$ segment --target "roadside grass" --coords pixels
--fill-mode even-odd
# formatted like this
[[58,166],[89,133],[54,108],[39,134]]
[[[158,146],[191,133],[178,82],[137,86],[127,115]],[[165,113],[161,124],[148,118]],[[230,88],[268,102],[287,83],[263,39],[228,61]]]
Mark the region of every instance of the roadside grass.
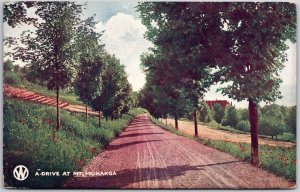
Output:
[[[296,181],[296,147],[289,148],[281,147],[276,147],[264,145],[260,145],[259,148],[260,167],[272,172],[279,176],[282,176],[291,181]],[[245,161],[250,162],[251,156],[251,148],[250,144],[244,143],[238,143],[226,141],[205,139],[195,138],[181,132],[177,130],[171,126],[167,126],[151,116],[150,115],[151,120],[157,125],[166,130],[171,132],[194,140],[206,145],[214,148],[220,151],[228,153],[240,159]]]
[[[102,121],[102,127],[99,129],[97,117],[89,117],[90,123],[88,128],[86,127],[84,115],[77,114],[75,115],[63,110],[61,112],[61,128],[57,133],[57,142],[51,141],[52,135],[52,131],[56,124],[56,113],[55,109],[51,107],[25,103],[25,102],[12,99],[4,98],[4,122],[3,137],[4,145],[3,149],[5,182],[6,186],[28,188],[58,188],[69,177],[61,175],[64,171],[71,172],[80,170],[95,156],[119,134],[123,131],[136,115],[147,112],[140,108],[131,110],[120,119],[113,121]],[[23,181],[17,181],[13,176],[12,171],[16,165],[25,165],[29,170],[29,177]],[[35,176],[35,173],[41,173],[43,172],[59,172],[61,176]]]

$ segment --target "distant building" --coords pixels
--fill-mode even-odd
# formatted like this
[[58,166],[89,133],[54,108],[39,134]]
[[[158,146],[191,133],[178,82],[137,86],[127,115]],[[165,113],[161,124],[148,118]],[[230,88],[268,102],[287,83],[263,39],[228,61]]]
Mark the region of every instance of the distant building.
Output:
[[232,103],[230,103],[226,100],[206,100],[206,102],[210,109],[211,109],[214,104],[217,103],[218,103],[224,108],[229,105],[232,105]]

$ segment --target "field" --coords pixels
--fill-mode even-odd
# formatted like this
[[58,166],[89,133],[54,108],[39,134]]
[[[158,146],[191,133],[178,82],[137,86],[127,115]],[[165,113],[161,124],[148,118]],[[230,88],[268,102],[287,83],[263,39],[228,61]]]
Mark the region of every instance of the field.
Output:
[[[218,129],[209,127],[209,126],[201,124],[198,124],[198,126],[199,138],[203,139],[218,140],[228,141],[229,142],[246,143],[250,144],[251,140],[251,137],[249,133],[247,134],[231,131]],[[279,140],[277,140],[265,137],[260,137],[259,140],[259,144],[262,145],[276,146],[285,147],[296,147],[295,143],[291,142],[287,142]],[[186,134],[193,136],[194,134],[194,126],[193,122],[185,121],[179,121],[179,130]],[[173,119],[169,119],[168,118],[167,123],[174,127],[175,123]],[[165,123],[165,121],[162,122]]]

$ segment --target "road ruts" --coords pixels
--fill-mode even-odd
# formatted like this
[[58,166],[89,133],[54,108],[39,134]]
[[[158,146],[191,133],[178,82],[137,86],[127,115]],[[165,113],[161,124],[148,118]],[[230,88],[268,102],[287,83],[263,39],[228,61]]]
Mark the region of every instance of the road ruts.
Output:
[[65,188],[140,188],[144,189],[155,188],[170,188],[174,189],[181,188],[214,189],[278,189],[276,188],[286,189],[295,187],[295,183],[289,182],[282,178],[261,169],[257,168],[230,155],[219,151],[187,138],[170,133],[153,124],[145,113],[144,115],[137,116],[124,132],[116,139],[101,153],[92,160],[83,170],[83,172],[103,172],[115,171],[116,175],[111,176],[77,177],[70,178],[63,186]]

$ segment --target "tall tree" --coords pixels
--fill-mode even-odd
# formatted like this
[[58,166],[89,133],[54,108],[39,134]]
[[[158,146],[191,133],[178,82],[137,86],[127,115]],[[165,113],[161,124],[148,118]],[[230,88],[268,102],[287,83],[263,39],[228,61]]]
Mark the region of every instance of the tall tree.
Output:
[[128,112],[130,100],[130,95],[132,91],[131,85],[129,84],[125,70],[123,65],[121,65],[119,60],[115,56],[111,56],[105,53],[104,60],[105,66],[103,70],[102,81],[103,88],[101,93],[95,97],[92,102],[92,107],[97,110],[102,111],[107,121],[109,116],[112,120],[121,116],[123,112]]
[[[197,117],[197,112],[200,102],[211,83],[210,78],[210,70],[208,66],[207,55],[208,49],[214,50],[218,47],[211,43],[211,39],[216,37],[219,31],[217,27],[220,22],[215,15],[219,12],[216,8],[212,9],[211,4],[206,4],[163,2],[157,3],[145,2],[139,4],[138,7],[143,23],[148,29],[145,35],[147,39],[153,42],[156,47],[154,51],[155,55],[160,55],[160,62],[153,63],[157,65],[148,65],[148,70],[152,70],[157,75],[161,74],[167,83],[179,87],[186,89],[187,96],[194,106],[195,136],[198,136]],[[201,25],[204,22],[211,22],[211,25]],[[211,12],[204,13],[207,8]],[[215,46],[215,49],[210,48]]]
[[88,128],[88,113],[87,111],[88,105],[91,105],[91,103],[97,96],[101,94],[102,88],[102,70],[103,64],[101,58],[102,57],[96,57],[94,58],[82,58],[80,64],[81,62],[81,66],[79,69],[76,80],[75,81],[75,93],[79,96],[79,100],[81,100],[86,106],[86,125]]
[[[75,93],[79,96],[79,100],[86,104],[86,125],[88,128],[88,105],[91,105],[92,100],[96,98],[97,96],[101,94],[102,86],[102,76],[104,65],[102,58],[104,54],[103,45],[99,45],[99,39],[101,36],[101,34],[95,32],[95,22],[93,22],[93,16],[83,21],[79,26],[77,32],[76,38],[78,61],[79,59],[79,65],[76,79],[74,83]],[[99,113],[99,119],[101,114]]]
[[60,89],[70,84],[73,75],[75,52],[74,38],[76,31],[76,27],[80,19],[81,7],[73,2],[37,2],[35,6],[36,8],[35,14],[41,18],[43,22],[36,23],[37,30],[30,39],[30,34],[22,39],[22,41],[26,46],[26,48],[22,47],[17,48],[17,52],[15,57],[20,58],[25,62],[28,62],[35,66],[39,71],[39,78],[43,81],[47,82],[48,89],[56,89],[56,95],[57,125],[56,127],[57,131],[60,127],[59,95]]
[[227,35],[227,44],[221,44],[224,50],[223,59],[219,59],[218,64],[219,70],[216,74],[219,79],[222,83],[227,82],[231,82],[225,87],[220,89],[222,93],[237,101],[248,100],[249,104],[249,115],[251,131],[251,147],[252,165],[259,165],[258,150],[258,117],[257,106],[261,101],[272,102],[281,97],[279,89],[281,81],[279,73],[283,66],[283,62],[287,60],[287,56],[285,52],[288,48],[285,41],[289,39],[294,43],[296,40],[296,5],[290,3],[264,2],[252,3],[228,3],[228,9],[222,15],[223,29]]

